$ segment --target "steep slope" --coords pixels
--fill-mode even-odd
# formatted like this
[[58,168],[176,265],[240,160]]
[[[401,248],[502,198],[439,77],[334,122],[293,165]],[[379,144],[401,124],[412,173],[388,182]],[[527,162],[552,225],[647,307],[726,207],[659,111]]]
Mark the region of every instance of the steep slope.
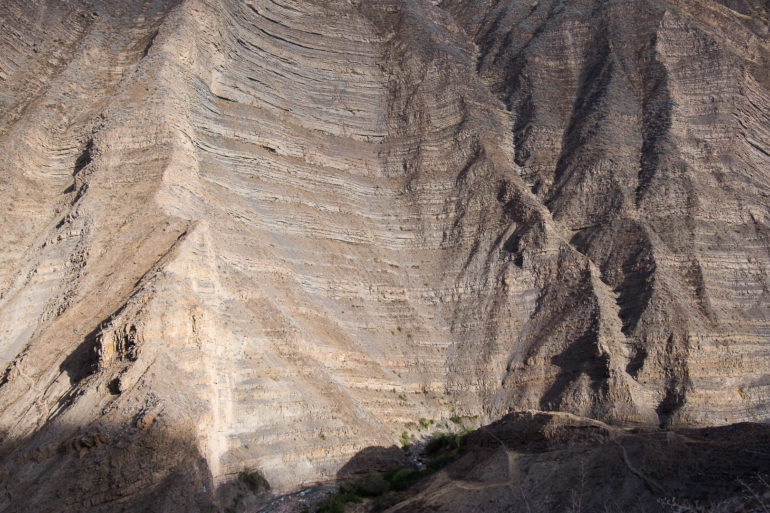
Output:
[[[768,428],[763,424],[744,423],[723,427],[661,431],[656,429],[623,429],[564,413],[527,412],[509,415],[464,437],[460,457],[445,468],[409,489],[379,498],[380,503],[389,503],[388,512],[496,512],[527,511],[532,513],[586,511],[620,512],[737,511],[763,511],[770,497],[767,483],[762,476],[769,470],[767,454]],[[360,511],[370,510],[366,504]]]
[[334,475],[347,460],[363,448],[393,443],[409,422],[461,415],[480,423],[521,407],[563,410],[608,421],[650,424],[716,424],[768,418],[768,146],[767,10],[758,4],[724,5],[713,2],[564,3],[381,1],[209,0],[110,2],[4,2],[0,59],[2,187],[7,206],[0,214],[0,361],[8,367],[0,383],[3,483],[2,510],[125,510],[166,500],[181,512],[230,502],[241,470],[258,468],[277,491]]
[[[574,409],[568,399],[578,382],[573,363],[591,352],[607,354],[610,363],[625,354],[624,372],[645,388],[662,422],[717,423],[766,418],[768,409],[765,338],[767,331],[767,190],[768,12],[760,2],[644,2],[640,3],[566,2],[475,2],[443,1],[480,47],[479,72],[512,112],[517,163],[522,166],[524,180],[550,211],[564,238],[594,264],[598,272],[591,290],[615,294],[617,306],[606,300],[596,322],[620,325],[612,338],[622,343],[613,350],[573,346],[572,355],[540,329],[527,341],[531,352],[547,361],[566,362],[540,406]],[[517,397],[527,369],[512,367],[505,381],[506,396]],[[588,371],[596,391],[579,393],[592,399],[608,380],[607,367],[601,364]],[[595,344],[596,335],[587,335],[587,345]]]

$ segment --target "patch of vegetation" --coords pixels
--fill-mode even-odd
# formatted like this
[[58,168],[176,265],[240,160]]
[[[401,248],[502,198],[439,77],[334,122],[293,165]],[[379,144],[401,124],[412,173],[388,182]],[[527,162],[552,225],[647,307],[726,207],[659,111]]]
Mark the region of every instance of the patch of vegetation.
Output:
[[351,488],[348,490],[362,497],[376,497],[382,495],[390,490],[390,485],[381,472],[373,471],[364,478],[354,482]]
[[400,437],[400,441],[403,448],[406,449],[410,447],[411,443],[411,439],[408,432],[404,431],[401,435]]
[[319,503],[316,513],[344,513],[345,505],[349,503],[359,503],[366,499],[372,499],[373,511],[378,512],[388,508],[398,502],[397,492],[405,490],[414,484],[427,474],[423,471],[411,468],[397,467],[384,473],[373,471],[363,478],[343,484],[337,493],[329,496]]
[[238,478],[248,489],[254,493],[258,493],[270,491],[271,487],[269,483],[261,472],[256,469],[245,469],[239,473]]
[[385,474],[385,479],[389,484],[391,489],[395,491],[403,491],[409,488],[426,475],[425,471],[407,467],[398,467],[388,470]]
[[[317,513],[344,513],[345,505],[353,502],[357,503],[367,499],[371,500],[372,511],[380,512],[398,503],[399,499],[398,493],[408,489],[423,479],[437,472],[460,457],[464,445],[465,435],[468,431],[460,433],[439,433],[430,440],[422,454],[427,461],[424,470],[411,467],[395,467],[384,472],[372,471],[365,477],[342,484],[338,492],[325,498],[318,506]],[[411,444],[408,431],[403,431],[401,438],[402,445],[406,442]]]
[[460,424],[462,421],[461,417],[456,414],[453,414],[450,418],[449,420],[454,423],[456,424]]
[[462,453],[465,441],[465,437],[470,430],[466,429],[459,433],[435,433],[426,446],[423,452],[424,456],[428,459],[426,470],[430,472],[435,472],[459,458]]
[[361,502],[362,498],[352,493],[344,492],[340,490],[340,491],[327,497],[320,502],[316,510],[316,513],[344,513],[345,504],[352,502]]
[[428,429],[433,423],[434,425],[434,419],[420,418],[419,421],[420,426],[424,429]]

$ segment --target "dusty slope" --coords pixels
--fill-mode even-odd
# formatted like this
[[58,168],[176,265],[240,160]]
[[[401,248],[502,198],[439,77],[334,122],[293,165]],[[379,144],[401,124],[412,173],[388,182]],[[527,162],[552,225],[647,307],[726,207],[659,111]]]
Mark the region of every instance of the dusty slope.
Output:
[[[383,1],[262,1],[32,2],[4,1],[0,70],[2,193],[0,264],[0,358],[7,367],[0,390],[4,498],[0,510],[62,510],[50,494],[67,495],[67,509],[130,507],[157,500],[153,490],[163,478],[196,489],[198,505],[245,467],[260,467],[277,491],[330,476],[361,448],[395,442],[407,422],[456,414],[493,419],[512,408],[559,409],[615,422],[711,424],[768,419],[768,164],[770,157],[767,11],[759,3],[724,5],[713,2],[564,3]],[[66,465],[111,477],[67,491]],[[186,450],[156,450],[171,441]],[[144,446],[152,459],[129,451]]]
[[[441,471],[409,489],[385,498],[393,505],[385,510],[390,513],[455,512],[583,512],[733,512],[764,511],[770,499],[770,490],[764,477],[770,469],[767,447],[770,431],[765,424],[745,423],[722,427],[663,431],[652,429],[622,429],[591,420],[561,413],[528,412],[507,415],[503,419],[469,434],[464,440],[463,455]],[[360,506],[360,512],[372,507],[371,503]]]

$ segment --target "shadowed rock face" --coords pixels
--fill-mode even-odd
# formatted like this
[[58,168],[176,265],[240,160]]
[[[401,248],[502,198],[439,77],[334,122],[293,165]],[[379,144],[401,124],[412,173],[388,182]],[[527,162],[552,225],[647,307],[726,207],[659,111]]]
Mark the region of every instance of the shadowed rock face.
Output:
[[[27,451],[38,433],[64,441],[90,426],[130,425],[148,412],[190,442],[188,466],[204,456],[213,488],[232,480],[245,468],[260,469],[276,491],[331,477],[361,448],[392,445],[408,422],[458,415],[492,421],[513,408],[561,410],[616,423],[711,425],[770,418],[768,277],[769,253],[770,76],[767,7],[758,2],[623,2],[206,0],[124,2],[7,0],[0,10],[0,158],[0,363],[0,429],[3,455]],[[159,456],[127,480],[162,474],[177,463]],[[116,499],[86,491],[77,511]],[[18,472],[18,457],[2,461],[7,476]],[[0,497],[0,508],[19,503],[19,494]]]
[[444,469],[410,489],[389,495],[390,513],[452,512],[461,513],[473,511],[486,513],[520,511],[536,513],[585,511],[655,513],[666,511],[762,511],[770,495],[764,475],[770,470],[767,447],[770,431],[766,424],[742,423],[724,427],[661,431],[656,429],[623,429],[567,414],[528,412],[512,414],[465,436],[462,456]]

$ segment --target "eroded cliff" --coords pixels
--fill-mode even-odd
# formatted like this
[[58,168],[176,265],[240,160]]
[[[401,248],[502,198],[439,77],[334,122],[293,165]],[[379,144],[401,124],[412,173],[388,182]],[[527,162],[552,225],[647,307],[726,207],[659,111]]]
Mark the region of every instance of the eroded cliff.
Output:
[[[11,0],[2,4],[0,149],[4,206],[0,211],[0,359],[6,368],[0,389],[4,497],[0,509],[48,511],[129,508],[182,494],[181,510],[205,509],[216,489],[247,468],[259,468],[279,492],[333,475],[363,447],[394,444],[409,421],[463,417],[468,425],[497,418],[512,409],[562,410],[615,423],[712,425],[768,418],[768,316],[770,109],[768,10],[760,2],[664,1],[625,2],[405,1],[204,0],[125,2]],[[105,476],[93,484],[72,478],[65,466]]]

